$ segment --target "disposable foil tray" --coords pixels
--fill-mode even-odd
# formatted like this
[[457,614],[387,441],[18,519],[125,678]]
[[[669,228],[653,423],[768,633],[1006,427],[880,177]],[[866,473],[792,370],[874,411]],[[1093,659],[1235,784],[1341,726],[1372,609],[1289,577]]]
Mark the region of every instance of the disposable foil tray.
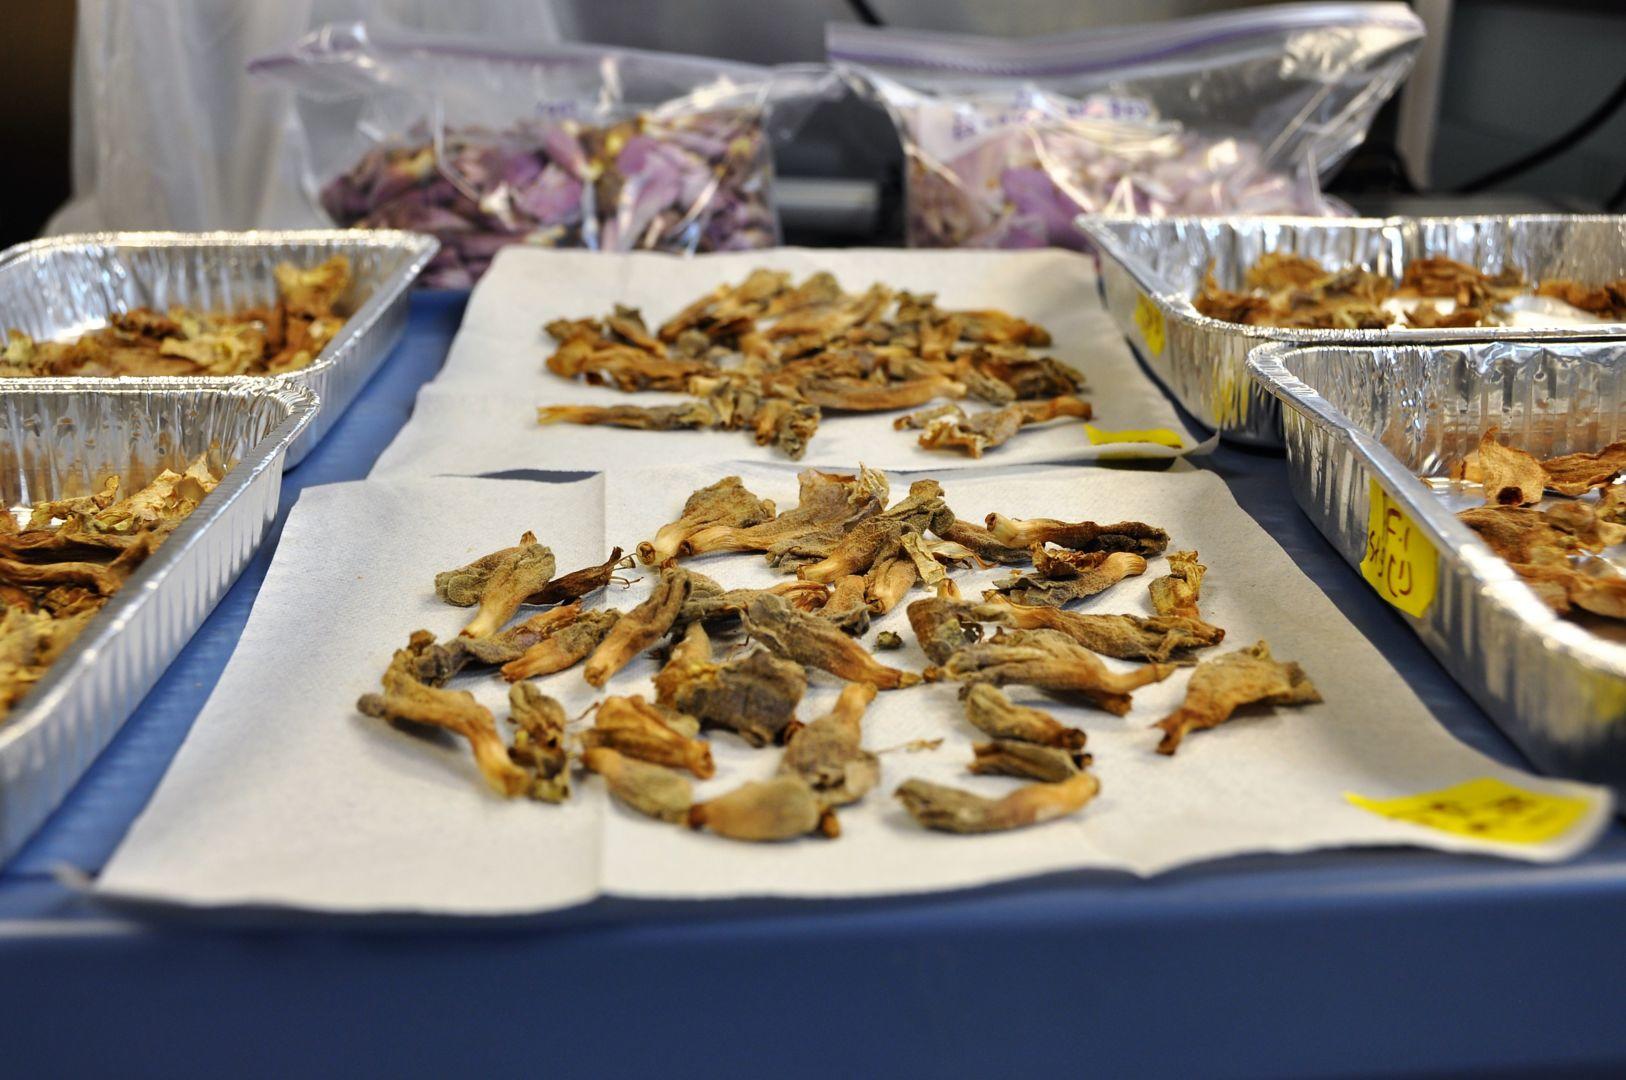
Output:
[[313,391],[273,380],[170,378],[154,389],[143,380],[76,379],[0,380],[0,492],[9,507],[93,493],[111,473],[120,475],[126,492],[138,489],[167,467],[179,471],[204,452],[222,481],[140,567],[0,724],[0,864],[14,854],[57,805],[115,733],[238,575],[262,540],[277,509],[284,457],[318,412]]
[[[1435,655],[1536,765],[1548,771],[1609,784],[1626,797],[1626,640],[1618,623],[1573,621],[1551,611],[1505,562],[1454,516],[1456,510],[1483,503],[1467,486],[1445,479],[1451,463],[1473,448],[1487,428],[1498,427],[1508,443],[1542,457],[1597,449],[1626,437],[1626,339],[1603,343],[1501,341],[1439,346],[1307,347],[1273,344],[1255,350],[1247,363],[1260,388],[1282,404],[1290,482],[1295,498],[1323,534],[1392,603]],[[1421,585],[1431,569],[1434,580],[1427,606]],[[1603,553],[1619,567],[1625,561],[1616,549]],[[1409,531],[1416,536],[1404,550],[1394,546]]]
[[[110,314],[144,306],[162,311],[174,304],[204,311],[225,311],[275,301],[274,266],[283,262],[310,267],[338,253],[351,261],[353,285],[337,306],[346,323],[312,363],[304,369],[275,376],[240,376],[251,381],[310,387],[318,396],[321,411],[287,455],[286,466],[293,467],[323,437],[388,355],[405,327],[409,287],[439,246],[433,238],[407,231],[321,230],[190,233],[130,232],[65,235],[21,244],[0,255],[0,330],[16,328],[40,340],[68,338],[105,325]],[[121,377],[118,383],[158,388],[172,384],[172,377]]]
[[1162,384],[1202,423],[1233,441],[1278,449],[1283,443],[1278,403],[1247,376],[1247,352],[1262,343],[1390,345],[1518,340],[1550,341],[1626,338],[1626,324],[1599,324],[1583,328],[1389,328],[1378,330],[1290,329],[1236,324],[1199,315],[1191,302],[1210,263],[1219,286],[1238,290],[1247,268],[1266,252],[1291,252],[1315,258],[1332,270],[1360,264],[1398,281],[1407,263],[1418,257],[1447,256],[1491,273],[1514,265],[1529,279],[1568,277],[1592,283],[1626,277],[1626,216],[1526,215],[1520,216],[1363,219],[1269,217],[1079,218],[1099,253],[1104,302],[1134,349]]

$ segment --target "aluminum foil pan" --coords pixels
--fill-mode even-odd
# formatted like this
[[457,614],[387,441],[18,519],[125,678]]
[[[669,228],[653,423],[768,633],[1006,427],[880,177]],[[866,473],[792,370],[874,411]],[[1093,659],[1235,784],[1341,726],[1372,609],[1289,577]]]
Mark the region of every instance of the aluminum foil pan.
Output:
[[[338,307],[347,322],[309,367],[280,376],[240,376],[248,381],[311,387],[321,402],[320,414],[286,455],[291,468],[322,438],[391,351],[405,327],[409,287],[439,246],[433,238],[407,231],[323,230],[197,233],[131,232],[66,235],[21,244],[0,255],[0,329],[17,328],[41,340],[71,337],[106,324],[109,314],[144,305],[160,310],[178,304],[201,310],[225,310],[275,301],[274,268],[281,261],[308,267],[340,252],[350,258],[355,283]],[[159,389],[173,383],[172,377],[119,378],[118,382]],[[107,385],[112,379],[85,380]]]
[[1542,456],[1598,448],[1626,436],[1626,339],[1603,343],[1490,342],[1431,347],[1263,346],[1247,363],[1260,388],[1282,404],[1291,488],[1307,515],[1353,566],[1360,567],[1368,552],[1373,482],[1434,551],[1433,601],[1419,615],[1397,609],[1436,656],[1537,766],[1549,771],[1608,784],[1626,798],[1626,636],[1618,625],[1585,626],[1554,614],[1493,551],[1453,515],[1471,501],[1459,485],[1442,479],[1451,462],[1476,445],[1487,426],[1501,427],[1510,443]]
[[1356,330],[1296,330],[1235,324],[1198,315],[1191,301],[1210,262],[1221,287],[1239,288],[1246,269],[1264,253],[1289,251],[1312,257],[1333,269],[1359,263],[1398,280],[1407,262],[1423,256],[1447,256],[1491,272],[1512,264],[1529,278],[1572,277],[1591,282],[1626,277],[1626,216],[1528,215],[1523,216],[1365,219],[1240,217],[1130,218],[1082,217],[1079,222],[1099,251],[1104,302],[1148,368],[1196,419],[1233,441],[1275,448],[1283,446],[1280,407],[1247,376],[1246,354],[1262,342],[1385,345],[1514,340],[1626,339],[1626,324],[1598,324],[1582,330],[1566,328],[1467,328]]
[[120,474],[129,489],[144,484],[165,467],[178,469],[207,451],[213,468],[227,470],[220,484],[144,563],[0,725],[0,864],[15,853],[65,796],[209,613],[260,544],[277,508],[285,455],[318,414],[313,391],[271,380],[170,378],[158,389],[107,379],[0,380],[0,494],[11,508],[46,498],[91,494],[110,473]]

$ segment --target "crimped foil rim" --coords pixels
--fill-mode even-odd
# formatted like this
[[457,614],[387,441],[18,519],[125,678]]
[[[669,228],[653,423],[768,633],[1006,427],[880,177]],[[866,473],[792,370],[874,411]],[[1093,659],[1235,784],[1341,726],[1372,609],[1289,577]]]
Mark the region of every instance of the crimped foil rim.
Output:
[[[216,381],[230,381],[251,384],[300,385],[303,380],[337,366],[401,293],[406,291],[439,249],[439,240],[427,234],[387,229],[327,229],[183,232],[171,231],[111,231],[64,234],[20,243],[0,253],[0,265],[58,250],[92,247],[168,249],[222,247],[273,247],[281,245],[322,244],[338,247],[397,249],[409,253],[399,266],[377,283],[369,296],[348,318],[311,364],[295,371],[272,375],[238,375],[210,377]],[[129,384],[167,390],[199,376],[78,376],[98,388]],[[28,379],[32,385],[46,380]]]
[[[1611,340],[1626,336],[1626,323],[1600,324],[1595,328],[1465,327],[1419,328],[1400,327],[1376,330],[1304,329],[1256,326],[1215,319],[1198,313],[1187,296],[1175,290],[1150,267],[1130,253],[1117,234],[1117,227],[1146,227],[1169,224],[1196,227],[1234,224],[1239,217],[1232,215],[1147,216],[1145,215],[1079,215],[1074,222],[1101,251],[1116,261],[1144,292],[1160,303],[1170,314],[1202,330],[1272,342],[1284,342],[1299,345],[1398,345],[1455,344],[1490,341]],[[1363,229],[1387,233],[1408,227],[1528,222],[1579,223],[1626,222],[1623,215],[1523,214],[1369,218],[1335,218],[1277,215],[1248,215],[1246,221],[1297,228]]]
[[[139,608],[150,601],[167,575],[202,538],[206,530],[269,468],[316,416],[319,406],[316,394],[305,386],[279,384],[267,379],[245,385],[243,377],[167,377],[164,389],[171,391],[201,391],[270,398],[286,406],[288,415],[238,461],[220,482],[113,597],[0,724],[0,754],[51,719],[60,700],[84,666],[95,662],[103,646],[123,631]],[[101,378],[43,378],[18,381],[14,389],[31,393],[146,395],[151,391],[130,381]],[[7,387],[0,382],[0,398]]]
[[1554,613],[1485,542],[1433,497],[1417,498],[1418,491],[1425,491],[1415,474],[1314,389],[1288,371],[1285,361],[1298,351],[1314,351],[1287,343],[1272,343],[1253,349],[1246,362],[1254,380],[1295,412],[1309,416],[1357,454],[1366,466],[1380,478],[1391,498],[1399,500],[1438,551],[1461,560],[1489,602],[1504,607],[1521,622],[1548,639],[1565,654],[1594,669],[1626,680],[1626,647],[1609,641]]

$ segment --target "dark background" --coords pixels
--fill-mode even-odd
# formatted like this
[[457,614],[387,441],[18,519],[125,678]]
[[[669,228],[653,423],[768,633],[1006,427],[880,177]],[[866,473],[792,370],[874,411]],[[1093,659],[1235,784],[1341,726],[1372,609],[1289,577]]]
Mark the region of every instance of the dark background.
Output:
[[[1423,168],[1403,165],[1394,149],[1397,109],[1393,101],[1379,117],[1370,137],[1328,188],[1368,213],[1464,209],[1486,212],[1599,210],[1626,194],[1626,108],[1616,108],[1550,160],[1466,198],[1457,189],[1561,136],[1626,85],[1626,3],[1621,0],[1454,0],[1451,14],[1433,153]],[[0,247],[34,237],[71,191],[70,101],[75,7],[73,0],[0,0],[0,132],[10,168],[0,204]],[[616,0],[615,5],[580,4],[576,30],[582,37],[627,45],[772,60],[817,59],[823,22],[853,15],[849,0]],[[886,212],[877,229],[882,239],[897,234],[897,147],[890,125],[880,114],[849,103],[813,117],[779,161],[782,175],[880,178]],[[1063,30],[1055,3],[1024,9],[1023,0],[942,0],[927,16],[933,25],[1014,33]],[[914,25],[921,18],[916,0],[868,0],[882,20]],[[1116,22],[1157,17],[1170,3],[1128,5]],[[801,235],[789,220],[792,241],[852,242],[853,237]],[[1172,7],[1211,9],[1232,4],[1187,0]],[[1078,7],[1078,25],[1102,21],[1101,13]]]

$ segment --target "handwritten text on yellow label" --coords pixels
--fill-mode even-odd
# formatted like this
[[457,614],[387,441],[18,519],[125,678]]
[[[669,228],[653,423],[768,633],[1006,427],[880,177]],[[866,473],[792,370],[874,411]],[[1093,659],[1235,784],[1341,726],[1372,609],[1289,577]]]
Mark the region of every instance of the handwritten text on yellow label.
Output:
[[1086,434],[1092,446],[1113,443],[1149,443],[1180,449],[1183,445],[1180,436],[1170,429],[1104,430],[1091,425],[1085,425]]
[[1489,777],[1475,779],[1441,790],[1397,798],[1377,800],[1346,792],[1346,801],[1382,816],[1475,838],[1517,843],[1540,843],[1558,837],[1570,829],[1585,813],[1589,804],[1585,799],[1534,792]]
[[1161,356],[1166,344],[1166,328],[1164,315],[1148,297],[1142,294],[1137,297],[1133,318],[1150,352],[1155,356]]
[[1382,597],[1401,610],[1420,618],[1432,603],[1436,589],[1438,556],[1434,547],[1375,479],[1369,482],[1369,516],[1365,548],[1360,568],[1364,577]]

